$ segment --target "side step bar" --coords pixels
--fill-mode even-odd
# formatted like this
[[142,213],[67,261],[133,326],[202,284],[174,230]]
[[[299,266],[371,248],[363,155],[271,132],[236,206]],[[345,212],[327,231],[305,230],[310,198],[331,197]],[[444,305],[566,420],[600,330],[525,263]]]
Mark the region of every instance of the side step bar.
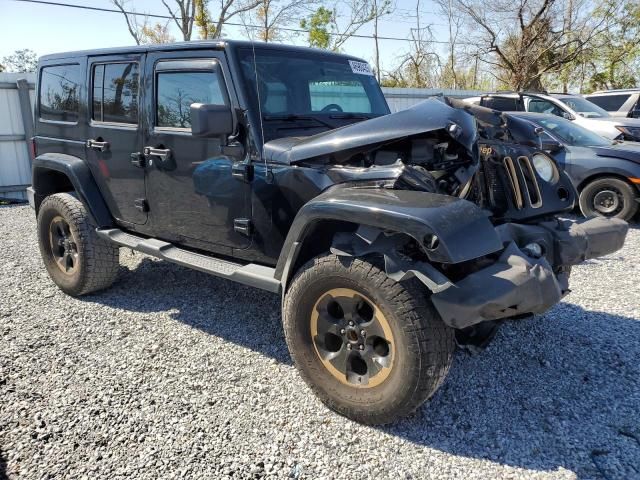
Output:
[[176,247],[170,243],[152,238],[148,239],[131,234],[118,229],[98,229],[97,234],[102,238],[112,242],[150,255],[168,261],[227,279],[275,293],[280,293],[281,285],[280,281],[274,278],[275,269],[257,264],[239,264],[196,253]]

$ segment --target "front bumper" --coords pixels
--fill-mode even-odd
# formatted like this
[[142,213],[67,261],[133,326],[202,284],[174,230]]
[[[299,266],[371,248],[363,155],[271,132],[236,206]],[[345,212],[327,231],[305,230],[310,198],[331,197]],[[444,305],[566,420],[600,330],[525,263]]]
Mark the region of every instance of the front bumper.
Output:
[[[509,223],[496,227],[505,247],[493,264],[472,273],[447,288],[432,295],[431,300],[445,323],[455,328],[465,328],[484,321],[493,320],[529,313],[542,313],[550,308],[569,292],[568,281],[570,267],[586,260],[615,252],[623,246],[628,229],[627,223],[617,219],[594,218],[589,220],[577,221],[563,219],[532,225]],[[533,258],[523,251],[523,247],[532,242],[539,243],[544,253],[540,258]]]

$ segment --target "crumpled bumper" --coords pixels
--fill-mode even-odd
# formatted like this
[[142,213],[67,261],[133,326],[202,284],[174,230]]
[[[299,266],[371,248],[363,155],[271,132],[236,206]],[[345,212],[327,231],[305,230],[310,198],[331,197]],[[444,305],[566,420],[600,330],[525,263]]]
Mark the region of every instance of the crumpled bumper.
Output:
[[[432,295],[431,300],[445,323],[455,328],[465,328],[484,321],[504,318],[527,313],[542,313],[554,305],[568,292],[569,267],[585,260],[613,253],[622,247],[628,230],[627,222],[616,219],[595,218],[579,221],[563,219],[531,225],[509,223],[496,227],[505,247],[493,264],[472,273],[443,290]],[[534,258],[522,247],[533,242],[538,243],[544,253],[540,258]]]

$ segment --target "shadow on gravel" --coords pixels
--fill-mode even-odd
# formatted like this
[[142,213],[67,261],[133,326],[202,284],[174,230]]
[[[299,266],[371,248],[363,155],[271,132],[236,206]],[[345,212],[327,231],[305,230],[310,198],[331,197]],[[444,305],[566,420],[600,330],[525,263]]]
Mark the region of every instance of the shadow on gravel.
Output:
[[640,320],[586,310],[572,304],[562,303],[542,317],[505,324],[492,344],[480,355],[471,357],[460,352],[445,385],[415,416],[381,429],[416,443],[457,455],[484,459],[526,469],[554,471],[561,467],[574,472],[581,478],[640,479]]
[[[585,309],[563,302],[544,316],[505,323],[488,349],[475,357],[459,352],[447,381],[431,400],[414,416],[379,430],[415,443],[456,455],[483,459],[526,469],[552,471],[562,468],[575,472],[581,478],[640,479],[640,320]],[[134,271],[123,268],[119,281],[112,289],[86,299],[100,304],[150,314],[173,310],[172,317],[192,327],[253,350],[287,364],[291,362],[282,333],[279,296],[246,287],[185,268],[144,258]]]
[[0,448],[0,480],[8,480],[7,470],[7,466],[5,458],[4,458],[2,450]]
[[155,261],[145,257],[133,271],[122,266],[117,283],[112,288],[98,294],[84,297],[88,301],[126,310],[153,314],[157,312],[175,311],[170,315],[182,323],[271,357],[284,364],[292,364],[283,336],[280,312],[280,296],[236,283],[167,262]]

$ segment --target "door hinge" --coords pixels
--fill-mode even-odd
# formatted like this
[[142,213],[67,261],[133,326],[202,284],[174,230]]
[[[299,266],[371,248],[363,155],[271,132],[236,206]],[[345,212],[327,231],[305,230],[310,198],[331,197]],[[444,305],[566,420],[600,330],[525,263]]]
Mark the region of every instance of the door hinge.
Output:
[[234,230],[237,232],[246,236],[250,236],[252,233],[252,224],[250,220],[245,218],[235,218],[234,221]]
[[135,166],[139,168],[144,168],[145,166],[145,161],[146,159],[144,155],[140,152],[134,152],[136,153],[131,153],[130,156],[131,163]]
[[232,167],[232,176],[237,179],[246,182],[250,182],[253,178],[253,165],[249,163],[240,162],[238,163],[234,163]]
[[136,199],[134,202],[135,207],[140,211],[144,213],[145,213],[149,211],[149,207],[148,202],[144,199]]

